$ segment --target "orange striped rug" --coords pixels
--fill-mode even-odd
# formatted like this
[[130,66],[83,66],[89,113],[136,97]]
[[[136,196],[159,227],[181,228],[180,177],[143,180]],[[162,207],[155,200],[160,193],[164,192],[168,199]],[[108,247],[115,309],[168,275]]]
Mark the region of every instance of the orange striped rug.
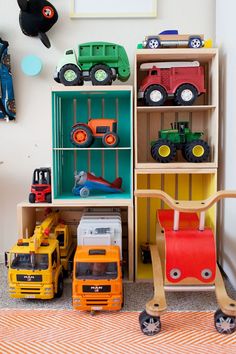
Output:
[[213,312],[167,312],[162,317],[162,329],[160,333],[151,337],[143,335],[139,329],[138,312],[102,313],[93,316],[89,314],[68,310],[0,310],[0,354],[103,354],[173,354],[200,354],[204,353],[211,354],[236,354],[236,333],[229,335],[222,335],[215,331],[213,321]]

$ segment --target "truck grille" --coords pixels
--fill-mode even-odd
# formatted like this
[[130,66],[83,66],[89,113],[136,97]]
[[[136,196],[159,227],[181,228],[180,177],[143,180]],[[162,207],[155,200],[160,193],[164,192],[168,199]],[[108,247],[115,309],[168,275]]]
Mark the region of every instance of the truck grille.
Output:
[[20,293],[23,294],[40,294],[40,288],[21,288]]
[[111,292],[111,286],[109,285],[83,285],[83,292],[86,293],[91,292],[89,293],[94,293],[109,292],[107,293]]
[[108,304],[108,299],[86,299],[86,305],[89,306],[107,306]]
[[18,281],[27,282],[42,282],[42,275],[37,275],[17,274],[16,276],[16,280]]

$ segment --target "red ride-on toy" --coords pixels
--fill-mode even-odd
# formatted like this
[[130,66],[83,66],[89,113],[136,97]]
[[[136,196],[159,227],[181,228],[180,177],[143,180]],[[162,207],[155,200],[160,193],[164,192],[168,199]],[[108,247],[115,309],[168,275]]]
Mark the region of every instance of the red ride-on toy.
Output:
[[29,195],[29,202],[32,203],[46,202],[51,203],[51,172],[50,168],[37,168],[39,169],[35,169],[33,175],[33,179],[31,188],[31,192]]
[[107,147],[116,147],[119,143],[119,137],[117,134],[117,119],[98,118],[100,119],[89,119],[88,124],[84,123],[78,123],[73,126],[71,130],[70,138],[72,143],[76,146],[82,148],[90,147],[92,144],[95,138],[102,138],[102,144]]
[[154,290],[154,296],[146,305],[146,309],[140,314],[139,319],[141,330],[145,335],[151,336],[157,334],[161,329],[160,315],[167,309],[165,291],[215,291],[219,309],[215,312],[214,319],[215,328],[219,333],[226,334],[232,334],[236,329],[236,302],[227,295],[222,276],[216,262],[216,240],[213,230],[209,227],[205,227],[205,212],[210,208],[219,200],[225,198],[236,198],[236,191],[220,191],[208,199],[203,201],[179,201],[172,199],[169,195],[162,191],[158,190],[140,190],[135,192],[135,197],[156,198],[160,199],[171,209],[162,209],[157,211],[156,237],[156,244],[150,245],[153,272]]

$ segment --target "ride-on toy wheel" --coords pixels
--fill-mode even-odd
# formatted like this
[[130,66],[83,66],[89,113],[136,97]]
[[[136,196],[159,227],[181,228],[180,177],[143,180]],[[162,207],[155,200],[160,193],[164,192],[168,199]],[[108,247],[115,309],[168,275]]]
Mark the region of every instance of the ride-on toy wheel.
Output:
[[82,125],[79,124],[72,128],[70,137],[71,141],[74,145],[78,147],[83,148],[91,146],[94,140],[93,134],[92,133],[89,127]]
[[191,37],[189,40],[188,46],[191,48],[201,48],[202,46],[202,39],[199,37]]
[[229,316],[225,314],[219,309],[215,312],[214,317],[214,319],[215,327],[218,332],[222,334],[232,334],[236,329],[236,317],[232,316]]
[[160,317],[156,317],[149,315],[145,310],[139,314],[139,321],[141,329],[141,330],[143,333],[144,334],[150,336],[154,335],[160,332],[161,328],[161,324]]
[[104,146],[110,147],[114,147],[118,145],[119,141],[119,137],[116,133],[112,132],[107,132],[102,138],[102,142]]

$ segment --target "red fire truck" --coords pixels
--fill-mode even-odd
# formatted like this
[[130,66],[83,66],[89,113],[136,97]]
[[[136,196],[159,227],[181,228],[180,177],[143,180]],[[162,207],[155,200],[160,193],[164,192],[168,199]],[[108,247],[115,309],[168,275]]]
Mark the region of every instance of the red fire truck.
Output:
[[198,96],[206,92],[204,81],[204,68],[197,60],[192,62],[167,62],[145,63],[140,66],[140,70],[145,70],[148,72],[146,77],[142,80],[138,94],[138,98],[142,99],[146,105],[153,106],[160,106],[164,104],[167,99],[173,98],[177,105],[192,105]]

